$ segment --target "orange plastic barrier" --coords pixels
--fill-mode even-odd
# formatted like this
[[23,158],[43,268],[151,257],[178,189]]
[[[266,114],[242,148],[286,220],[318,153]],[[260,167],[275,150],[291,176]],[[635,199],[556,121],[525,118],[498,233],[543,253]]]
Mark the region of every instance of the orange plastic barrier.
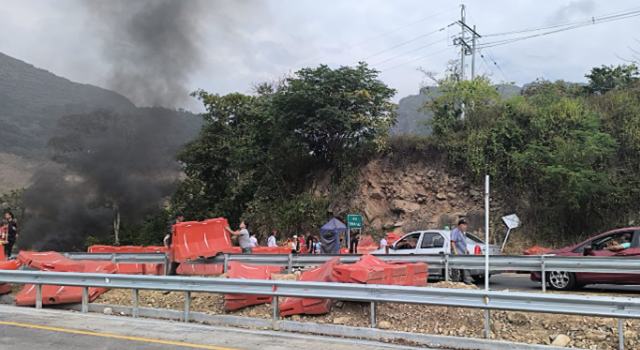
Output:
[[185,222],[179,223],[174,226],[174,232],[172,240],[173,254],[173,260],[177,262],[182,262],[203,257],[212,257],[223,251],[232,247],[230,235],[224,228],[229,226],[227,220],[223,218],[217,218],[199,222],[195,221]]
[[20,261],[13,259],[15,260],[0,261],[0,270],[14,270],[18,269],[21,265]]
[[82,272],[84,269],[82,262],[76,261],[65,257],[61,254],[56,252],[41,252],[21,251],[18,255],[17,260],[21,263],[40,270],[47,271],[70,272]]
[[[330,312],[333,300],[327,299],[296,298],[290,297],[284,299],[279,308],[281,316],[288,316],[298,314],[325,314]],[[332,272],[334,267],[339,264],[340,258],[336,257],[329,260],[319,267],[303,272],[300,277],[301,281],[333,282]]]
[[546,254],[552,251],[554,249],[538,246],[533,246],[523,251],[523,255],[541,255]]
[[392,264],[405,265],[407,269],[407,277],[402,285],[413,286],[426,286],[428,279],[428,265],[424,263],[405,263],[394,263]]
[[87,251],[90,253],[165,253],[169,250],[163,246],[121,246],[99,245],[93,245],[89,246]]
[[192,263],[186,262],[179,265],[176,271],[178,275],[187,275],[210,276],[214,276],[222,274],[224,269],[223,264],[212,264]]
[[[21,265],[19,261],[15,260],[10,260],[6,261],[0,261],[0,270],[14,270],[18,269]],[[6,283],[2,284],[0,284],[0,295],[7,294],[11,292],[11,285]],[[0,248],[2,248],[1,245]]]
[[[282,271],[282,268],[278,266],[256,265],[244,264],[237,262],[230,262],[228,265],[228,270],[227,275],[229,278],[252,279],[270,279],[272,273],[278,273]],[[231,311],[240,309],[249,306],[272,302],[272,296],[234,294],[224,294],[224,307],[226,311]]]
[[[78,303],[82,301],[82,287],[76,287],[49,285],[42,286],[42,301],[43,305],[65,304],[72,303]],[[81,261],[83,269],[81,272],[94,273],[115,273],[117,269],[115,265],[111,262],[91,261]],[[23,306],[35,305],[36,295],[36,289],[35,285],[25,285],[21,291],[17,294],[15,299],[16,305]],[[89,301],[93,301],[99,296],[109,289],[103,288],[89,288]]]
[[359,241],[357,249],[357,253],[360,254],[369,254],[374,251],[378,249],[379,249],[379,245],[375,242],[372,236],[368,235],[361,235]]
[[336,281],[346,283],[381,284],[406,285],[424,285],[428,276],[428,265],[421,263],[408,264],[394,263],[387,263],[371,255],[364,255],[359,261],[353,264],[341,264],[334,266],[333,273],[333,277]]
[[12,289],[11,285],[6,283],[4,284],[0,284],[0,295],[2,295],[10,293]]
[[384,284],[386,280],[385,278],[384,269],[376,266],[366,266],[358,262],[351,264],[341,264],[334,266],[332,276],[335,281],[345,283],[379,284]]

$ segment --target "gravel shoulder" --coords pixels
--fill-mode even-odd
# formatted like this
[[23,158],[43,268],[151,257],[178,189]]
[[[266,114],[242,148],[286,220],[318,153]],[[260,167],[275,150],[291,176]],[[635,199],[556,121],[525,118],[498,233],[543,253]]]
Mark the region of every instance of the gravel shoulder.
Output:
[[[617,349],[617,324],[615,319],[548,314],[496,311],[491,312],[492,325],[492,338],[534,344],[547,344],[568,342],[565,346],[590,349]],[[378,327],[384,329],[454,336],[483,337],[483,310],[477,310],[437,306],[384,303],[377,306],[378,315]],[[338,301],[334,305],[330,314],[316,316],[304,315],[291,316],[292,320],[365,327],[369,326],[369,303],[344,302]],[[271,305],[267,304],[259,305],[228,313],[223,310],[223,294],[192,293],[192,311],[210,314],[229,314],[267,319],[271,317]],[[139,306],[180,310],[184,307],[184,293],[171,292],[139,291]],[[95,303],[122,305],[131,305],[131,292],[127,290],[111,290],[100,297]],[[638,320],[626,320],[625,325],[625,345],[630,349],[640,348],[640,334],[636,331],[640,325]],[[458,283],[440,282],[431,284],[427,287],[454,288],[478,288]]]

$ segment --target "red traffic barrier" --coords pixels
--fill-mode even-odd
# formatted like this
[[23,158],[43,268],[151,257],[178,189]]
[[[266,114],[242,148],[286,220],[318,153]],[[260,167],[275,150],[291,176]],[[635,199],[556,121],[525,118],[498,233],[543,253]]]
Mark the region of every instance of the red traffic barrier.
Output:
[[216,276],[222,274],[224,268],[223,264],[212,264],[194,263],[184,262],[179,265],[176,272],[179,275],[186,275],[209,276]]
[[407,269],[407,277],[404,285],[411,286],[426,286],[428,278],[428,265],[424,263],[413,263],[395,262],[392,264],[405,265]]
[[[82,287],[77,287],[50,285],[42,285],[42,304],[47,305],[77,303],[82,302]],[[83,269],[81,272],[94,273],[115,273],[117,269],[115,265],[111,262],[91,261],[81,261]],[[17,294],[15,299],[16,305],[23,306],[30,306],[36,304],[36,289],[35,285],[25,285],[21,291]],[[89,302],[93,301],[102,294],[109,290],[105,288],[88,288],[89,296]]]
[[[332,299],[323,299],[301,298],[288,297],[283,300],[279,307],[281,317],[282,316],[288,316],[298,314],[325,314],[330,312],[332,304]],[[317,268],[305,271],[301,275],[299,280],[303,281],[334,282],[332,275],[333,269],[340,261],[338,257],[336,257],[329,260]]]
[[361,260],[353,264],[339,264],[334,266],[332,276],[335,281],[346,283],[377,284],[384,284],[386,280],[384,269],[376,265],[373,265],[362,263],[362,257]]
[[[21,265],[19,261],[15,260],[10,260],[6,261],[0,261],[0,270],[17,270],[20,266]],[[11,285],[6,283],[2,284],[0,284],[0,295],[2,295],[7,294],[11,292]]]
[[21,265],[20,261],[13,259],[15,260],[0,261],[0,270],[17,270]]
[[22,264],[27,265],[33,268],[45,271],[74,272],[82,272],[84,268],[82,263],[65,257],[61,254],[56,252],[42,252],[20,251],[17,258]]
[[0,295],[9,294],[12,290],[12,288],[10,284],[6,284],[0,284]]
[[199,222],[195,221],[183,222],[174,225],[174,231],[172,240],[173,256],[174,261],[179,262],[183,262],[204,257],[211,257],[232,247],[230,235],[226,232],[225,228],[229,226],[227,220],[223,218],[217,218]]
[[[228,267],[227,278],[252,279],[261,279],[266,280],[270,279],[272,273],[278,273],[282,271],[282,268],[278,266],[256,265],[244,264],[237,262],[229,262]],[[224,294],[224,309],[227,311],[234,311],[249,306],[272,302],[272,296],[233,294]]]
[[336,281],[347,283],[378,284],[407,285],[425,285],[428,274],[428,265],[421,263],[406,264],[402,263],[387,263],[371,255],[363,255],[359,261],[353,264],[341,264],[334,266],[333,277]]
[[88,247],[87,251],[90,253],[166,253],[168,250],[165,246],[121,246],[99,245],[93,245]]

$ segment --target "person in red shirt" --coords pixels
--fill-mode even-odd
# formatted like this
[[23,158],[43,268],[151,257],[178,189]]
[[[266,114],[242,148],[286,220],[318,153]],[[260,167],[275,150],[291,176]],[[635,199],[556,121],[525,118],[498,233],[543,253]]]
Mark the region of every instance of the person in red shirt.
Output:
[[305,253],[307,252],[307,248],[305,239],[303,235],[300,235],[299,238],[300,249],[300,253]]

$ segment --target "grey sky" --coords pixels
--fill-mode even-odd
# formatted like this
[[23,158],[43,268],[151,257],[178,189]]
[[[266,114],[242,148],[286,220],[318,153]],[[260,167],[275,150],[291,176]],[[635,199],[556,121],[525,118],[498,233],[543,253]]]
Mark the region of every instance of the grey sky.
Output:
[[[333,66],[353,64],[363,59],[382,71],[381,78],[398,92],[396,99],[416,92],[426,78],[415,69],[419,66],[429,71],[443,73],[449,60],[458,58],[458,52],[446,36],[453,36],[460,28],[455,26],[376,55],[386,49],[446,26],[459,18],[459,1],[392,0],[277,0],[265,1],[204,0],[199,21],[200,33],[194,36],[203,53],[200,65],[190,73],[188,89],[200,88],[221,94],[235,91],[249,93],[255,83],[278,79],[301,67],[326,63]],[[99,27],[79,0],[0,0],[0,51],[75,81],[107,87],[112,68],[104,57],[104,43],[100,38]],[[623,63],[617,56],[631,57],[634,49],[640,51],[640,34],[635,33],[640,23],[640,16],[628,19],[595,25],[484,50],[486,61],[477,60],[478,72],[490,75],[495,82],[511,81],[521,84],[540,78],[583,81],[585,73],[594,65]],[[467,0],[467,22],[483,34],[509,31],[576,21],[627,10],[640,10],[640,5],[635,0],[613,0],[607,1],[585,0],[538,1],[532,0]],[[183,106],[196,108],[197,104],[184,102]],[[486,43],[496,38],[485,38]],[[499,64],[501,73],[492,60]]]

